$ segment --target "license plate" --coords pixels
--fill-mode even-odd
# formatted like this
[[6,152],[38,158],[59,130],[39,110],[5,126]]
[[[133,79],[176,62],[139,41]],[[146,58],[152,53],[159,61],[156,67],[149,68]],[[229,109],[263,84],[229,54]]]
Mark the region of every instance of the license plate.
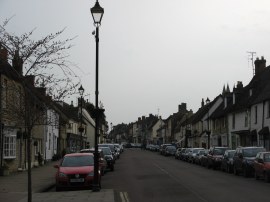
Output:
[[79,178],[77,179],[70,179],[70,182],[84,182],[84,178]]

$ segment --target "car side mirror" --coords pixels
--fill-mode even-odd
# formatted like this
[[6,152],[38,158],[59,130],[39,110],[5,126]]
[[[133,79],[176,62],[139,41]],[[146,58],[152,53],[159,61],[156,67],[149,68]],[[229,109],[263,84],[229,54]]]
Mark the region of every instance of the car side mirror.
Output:
[[258,159],[258,162],[263,164],[265,162],[261,159]]
[[239,153],[238,156],[239,158],[243,158],[243,154]]

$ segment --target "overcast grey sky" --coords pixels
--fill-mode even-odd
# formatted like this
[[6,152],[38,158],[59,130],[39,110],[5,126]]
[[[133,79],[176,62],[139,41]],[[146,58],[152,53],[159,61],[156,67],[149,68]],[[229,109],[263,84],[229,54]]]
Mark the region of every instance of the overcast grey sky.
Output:
[[[264,56],[268,63],[270,59],[270,0],[264,0],[126,0],[99,0],[100,4],[105,11],[100,29],[100,58],[99,97],[105,108],[108,122],[113,124],[135,122],[139,116],[159,113],[163,119],[176,112],[179,104],[183,102],[187,103],[187,108],[196,112],[201,104],[201,99],[208,97],[212,100],[222,92],[223,85],[228,83],[231,90],[237,81],[242,81],[246,86],[252,77],[252,68],[247,51],[254,51],[258,57]],[[35,28],[34,37],[38,38],[66,27],[63,38],[78,36],[73,42],[74,46],[70,52],[70,60],[77,64],[81,70],[76,70],[77,74],[81,77],[83,86],[90,95],[90,101],[94,104],[95,90],[95,37],[91,34],[94,29],[90,8],[94,6],[96,0],[0,0],[0,21],[15,15],[8,26],[8,30],[19,34],[29,31]],[[76,95],[72,98],[75,102]]]

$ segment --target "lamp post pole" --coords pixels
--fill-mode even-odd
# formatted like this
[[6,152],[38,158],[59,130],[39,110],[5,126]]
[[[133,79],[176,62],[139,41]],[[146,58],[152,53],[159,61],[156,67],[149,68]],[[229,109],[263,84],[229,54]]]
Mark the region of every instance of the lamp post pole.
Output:
[[79,129],[80,135],[80,148],[82,151],[83,147],[83,138],[82,134],[84,130],[83,126],[82,125],[82,116],[83,118],[82,111],[83,97],[84,91],[84,87],[83,89],[82,84],[79,89],[80,97],[81,95],[80,100],[80,125]]
[[209,109],[210,109],[209,105],[210,101],[208,97],[206,100],[206,104],[208,105],[207,120],[207,133],[206,131],[207,135],[208,141],[207,139],[208,143],[208,150],[210,147],[210,135],[211,133],[209,127]]
[[96,29],[95,37],[96,41],[96,80],[95,99],[95,143],[94,162],[94,174],[93,191],[95,192],[100,191],[99,180],[99,171],[98,173],[99,165],[99,158],[98,149],[99,123],[99,119],[101,111],[99,108],[98,103],[98,98],[99,90],[98,86],[99,58],[99,26],[101,25],[101,21],[104,13],[104,9],[100,6],[98,0],[97,0],[94,7],[91,8],[91,12],[94,22]]

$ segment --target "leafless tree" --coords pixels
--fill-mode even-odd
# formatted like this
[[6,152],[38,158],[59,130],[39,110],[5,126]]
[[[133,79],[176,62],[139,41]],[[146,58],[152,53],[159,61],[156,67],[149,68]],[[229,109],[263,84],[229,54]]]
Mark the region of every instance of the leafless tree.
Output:
[[47,93],[52,96],[54,100],[61,100],[75,93],[81,80],[72,69],[79,69],[77,66],[68,60],[69,56],[68,52],[73,46],[71,43],[75,37],[62,40],[61,37],[66,28],[54,33],[49,34],[39,40],[32,40],[35,29],[32,30],[19,36],[13,33],[7,31],[7,26],[9,23],[10,19],[6,19],[0,26],[0,44],[8,50],[10,62],[18,54],[23,63],[23,75],[34,75],[36,78],[35,82],[36,86],[47,87]]

